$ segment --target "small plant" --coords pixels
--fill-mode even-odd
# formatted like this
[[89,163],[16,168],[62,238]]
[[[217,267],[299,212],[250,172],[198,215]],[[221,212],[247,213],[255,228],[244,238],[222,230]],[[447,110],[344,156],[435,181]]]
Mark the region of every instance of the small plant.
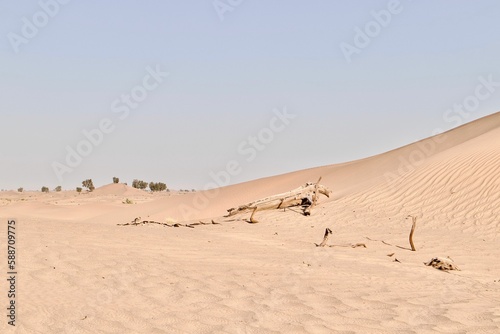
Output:
[[82,192],[82,188],[81,187],[77,187],[76,190],[79,194],[80,193]]
[[124,204],[129,204],[127,205],[133,204],[135,203],[131,200],[127,198],[127,199],[122,202]]
[[19,189],[18,187],[18,192],[22,193],[24,190],[21,186]]
[[119,179],[118,177],[113,177],[113,182],[114,184],[118,184],[120,180]]
[[92,179],[89,179],[82,182],[83,187],[87,188],[90,192],[91,192],[96,189],[94,188],[96,187],[94,187]]
[[145,189],[148,187],[148,183],[141,180],[135,179],[134,178],[132,185],[133,188],[144,190]]
[[159,192],[167,190],[167,187],[165,183],[158,182],[158,183],[151,182],[149,185],[150,190],[154,192]]
[[41,191],[44,193],[49,193],[49,188],[44,186],[45,187],[42,187]]
[[57,186],[55,189],[56,192],[61,192],[62,191],[62,187],[61,186]]

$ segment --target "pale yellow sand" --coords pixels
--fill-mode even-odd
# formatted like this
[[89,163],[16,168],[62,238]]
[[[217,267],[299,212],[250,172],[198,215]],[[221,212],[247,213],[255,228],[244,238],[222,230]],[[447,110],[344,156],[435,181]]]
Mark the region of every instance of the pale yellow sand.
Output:
[[[107,185],[90,194],[67,192],[49,194],[0,192],[0,216],[3,221],[13,216],[19,220],[19,310],[16,333],[500,333],[500,112],[447,133],[444,137],[431,139],[371,158],[349,163],[312,169],[224,188],[206,204],[204,193],[174,194],[150,194],[121,185]],[[233,221],[222,217],[227,209],[252,200],[298,187],[307,181],[315,181],[323,175],[323,183],[334,191],[331,199],[322,199],[310,218],[290,210],[259,212],[257,218],[261,223],[253,226],[244,222],[248,215],[237,216]],[[129,222],[137,217],[160,221],[183,221],[188,213],[194,221],[214,219],[221,224],[188,228],[168,228],[155,225],[120,227],[115,224]],[[450,256],[463,271],[446,273],[422,265],[435,256]],[[331,244],[365,243],[368,248],[316,248],[328,226],[333,232]],[[409,215],[419,216],[415,238],[417,253],[396,246],[407,248],[411,220],[405,219]],[[0,320],[0,332],[14,332],[4,320]],[[411,158],[416,162],[398,172],[401,162]],[[7,303],[3,283],[0,287],[0,305]],[[5,244],[5,233],[0,233],[2,252]],[[136,204],[122,204],[127,197]]]

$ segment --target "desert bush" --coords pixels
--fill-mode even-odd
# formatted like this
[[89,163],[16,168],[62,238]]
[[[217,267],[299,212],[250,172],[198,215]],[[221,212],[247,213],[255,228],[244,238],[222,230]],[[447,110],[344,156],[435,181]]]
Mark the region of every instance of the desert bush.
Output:
[[82,192],[82,188],[81,187],[77,187],[76,190],[79,194],[80,193]]
[[118,184],[119,182],[119,178],[117,177],[113,177],[113,182],[114,184]]
[[55,189],[56,192],[61,192],[62,191],[62,187],[61,186],[57,186]]
[[150,190],[154,192],[159,192],[167,190],[167,187],[165,183],[158,182],[158,183],[151,182],[149,185]]
[[145,189],[148,187],[148,183],[140,180],[134,179],[132,185],[133,188],[144,190]]
[[125,198],[127,199],[122,202],[124,204],[133,204],[135,203],[131,200],[127,198]]
[[19,189],[18,187],[18,192],[22,193],[24,190],[21,186]]
[[89,179],[82,182],[83,187],[87,188],[90,192],[91,192],[96,189],[94,188],[96,187],[94,187],[92,179]]
[[49,192],[49,188],[44,186],[44,187],[41,188],[41,191],[44,193],[48,193]]

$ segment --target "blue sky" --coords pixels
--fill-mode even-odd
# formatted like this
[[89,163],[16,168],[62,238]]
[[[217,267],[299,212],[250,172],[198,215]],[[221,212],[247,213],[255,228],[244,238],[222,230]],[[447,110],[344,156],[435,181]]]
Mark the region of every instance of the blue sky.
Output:
[[[496,35],[500,28],[498,1],[296,1],[205,0],[191,1],[24,1],[0,0],[0,172],[0,188],[7,189],[63,186],[71,190],[87,178],[93,178],[96,185],[108,184],[114,175],[129,183],[135,178],[164,182],[172,188],[202,188],[211,181],[210,172],[226,171],[228,162],[237,161],[240,168],[230,179],[232,183],[370,156],[431,136],[436,128],[445,130],[498,111],[500,103],[500,87],[483,87],[480,102],[461,114],[453,110],[454,105],[473,102],[477,86],[485,81],[500,82],[500,41]],[[140,91],[149,68],[169,73],[122,121],[111,105],[134,90]],[[95,130],[103,119],[111,120],[113,127],[74,168],[66,165],[67,147],[74,149],[87,138],[81,132]],[[241,152],[252,148],[248,136],[266,135],[276,110],[285,111],[296,116],[285,128],[260,143],[253,160]],[[347,57],[340,46],[349,44],[359,51]],[[356,45],[357,31],[362,31],[369,45]],[[53,170],[56,162],[72,170],[59,175]],[[26,21],[35,26],[37,32],[26,36]]]

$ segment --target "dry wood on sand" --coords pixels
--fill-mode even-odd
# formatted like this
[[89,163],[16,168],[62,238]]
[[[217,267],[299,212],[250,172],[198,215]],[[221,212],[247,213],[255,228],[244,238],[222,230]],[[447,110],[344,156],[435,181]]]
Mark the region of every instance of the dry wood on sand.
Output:
[[259,222],[253,218],[257,211],[281,209],[284,209],[292,207],[302,207],[303,213],[306,216],[311,215],[311,211],[317,204],[320,194],[330,198],[331,191],[326,187],[319,183],[322,178],[320,177],[317,183],[307,183],[300,187],[285,193],[274,195],[234,208],[229,209],[226,217],[230,217],[242,213],[252,212],[250,219],[251,224]]

